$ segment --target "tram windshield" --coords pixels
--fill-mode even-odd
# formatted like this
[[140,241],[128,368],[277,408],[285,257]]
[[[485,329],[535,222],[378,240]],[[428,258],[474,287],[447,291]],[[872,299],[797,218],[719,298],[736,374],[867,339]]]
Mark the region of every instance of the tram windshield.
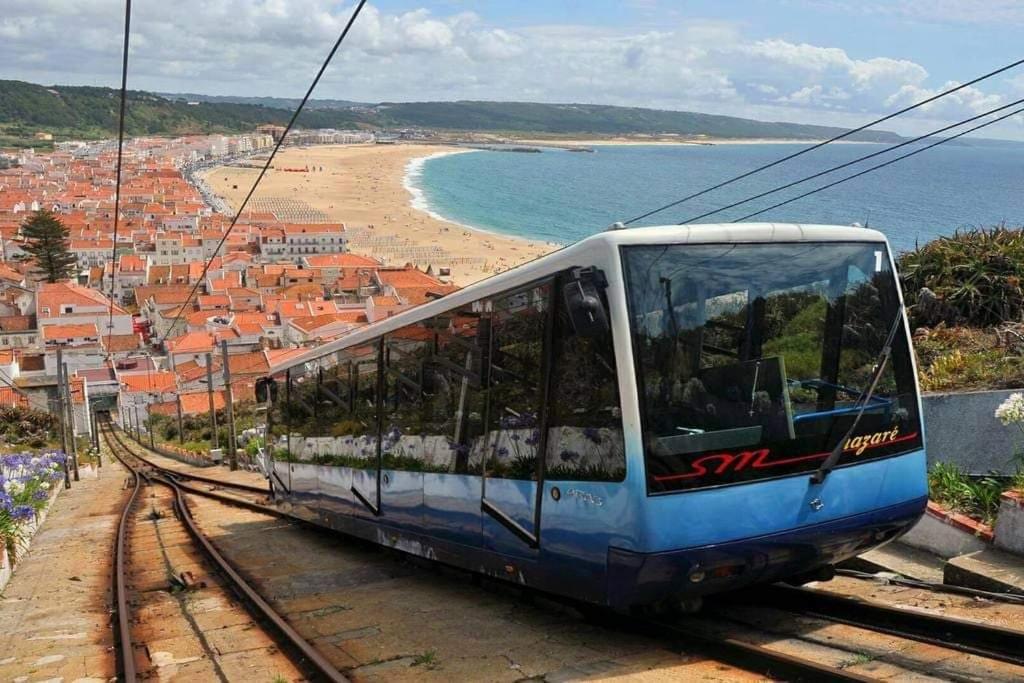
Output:
[[[884,243],[801,243],[669,245],[626,247],[623,251],[645,445],[648,491],[654,493],[732,484],[817,470],[853,424],[894,320],[900,313],[897,287]],[[901,325],[887,362],[857,427],[844,444],[838,467],[891,456],[922,447],[915,379],[907,338]]]

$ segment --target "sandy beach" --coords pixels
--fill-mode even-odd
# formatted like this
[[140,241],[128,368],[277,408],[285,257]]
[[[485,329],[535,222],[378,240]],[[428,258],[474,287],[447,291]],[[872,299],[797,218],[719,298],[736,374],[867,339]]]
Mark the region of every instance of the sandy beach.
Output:
[[[436,267],[451,267],[453,281],[464,286],[553,250],[556,245],[480,231],[440,219],[412,205],[413,196],[403,183],[409,162],[431,155],[464,151],[457,148],[432,145],[401,144],[397,145],[339,145],[284,149],[279,153],[256,193],[253,200],[278,198],[302,201],[336,221],[344,222],[351,233],[352,251],[377,257],[397,266],[412,260],[423,268],[430,262]],[[234,207],[239,205],[258,174],[256,168],[218,167],[202,174],[208,185]]]

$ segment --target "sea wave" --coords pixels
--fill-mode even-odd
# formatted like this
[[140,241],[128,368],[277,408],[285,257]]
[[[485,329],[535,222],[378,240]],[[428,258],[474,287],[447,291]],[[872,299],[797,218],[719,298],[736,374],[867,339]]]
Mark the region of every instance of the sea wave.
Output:
[[411,194],[410,204],[413,208],[423,212],[435,219],[475,230],[480,230],[480,228],[463,224],[435,211],[426,196],[421,186],[424,166],[430,160],[446,156],[480,151],[472,149],[464,149],[462,150],[450,150],[410,159],[406,165],[403,180],[403,186]]

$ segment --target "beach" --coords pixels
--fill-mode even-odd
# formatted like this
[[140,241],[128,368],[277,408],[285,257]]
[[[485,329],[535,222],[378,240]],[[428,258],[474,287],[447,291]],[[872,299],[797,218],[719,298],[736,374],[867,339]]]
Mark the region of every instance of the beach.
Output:
[[[254,196],[254,200],[284,199],[301,201],[322,212],[331,220],[345,223],[349,231],[352,251],[382,259],[390,265],[403,265],[407,260],[421,266],[450,267],[454,283],[464,286],[554,250],[554,244],[486,232],[451,222],[427,211],[423,199],[405,184],[407,174],[414,177],[423,160],[437,154],[470,153],[463,149],[436,145],[409,144],[369,145],[333,145],[281,149]],[[258,174],[258,169],[223,166],[202,173],[205,182],[235,209],[241,203]]]

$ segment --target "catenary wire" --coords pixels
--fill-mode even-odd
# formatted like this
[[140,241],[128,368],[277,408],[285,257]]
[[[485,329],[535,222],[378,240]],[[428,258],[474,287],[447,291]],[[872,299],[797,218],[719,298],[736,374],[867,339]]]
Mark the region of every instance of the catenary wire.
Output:
[[360,0],[338,38],[334,44],[278,140],[255,181],[242,202],[210,257],[206,261],[200,277],[198,278],[189,295],[165,333],[157,343],[162,343],[172,331],[204,280],[214,258],[216,258],[272,162],[320,80],[333,57],[346,37],[363,8],[368,0]]
[[870,167],[852,175],[848,176],[749,214],[730,222],[737,223],[762,214],[824,190],[888,166],[937,146],[944,144],[968,134],[1024,112],[1024,106],[994,119],[972,127],[955,135],[941,139],[935,142],[877,165]]
[[126,0],[125,11],[120,99],[120,105],[118,125],[118,137],[115,190],[113,234],[112,243],[110,297],[107,343],[108,353],[113,332],[113,325],[115,286],[117,274],[117,237],[119,222],[119,214],[121,191],[122,165],[125,121],[126,115],[126,83],[127,79],[131,12],[132,0]]
[[974,116],[940,128],[892,146],[857,158],[802,178],[693,217],[680,222],[679,225],[689,224],[710,216],[793,187],[828,174],[888,153],[966,124],[986,117],[1007,109],[1024,103],[1024,97],[1009,103]]
[[823,141],[817,143],[696,192],[625,221],[626,226],[698,197],[736,182],[837,141],[945,97],[965,88],[1024,64],[1024,59],[1020,59],[983,75],[862,125]]

